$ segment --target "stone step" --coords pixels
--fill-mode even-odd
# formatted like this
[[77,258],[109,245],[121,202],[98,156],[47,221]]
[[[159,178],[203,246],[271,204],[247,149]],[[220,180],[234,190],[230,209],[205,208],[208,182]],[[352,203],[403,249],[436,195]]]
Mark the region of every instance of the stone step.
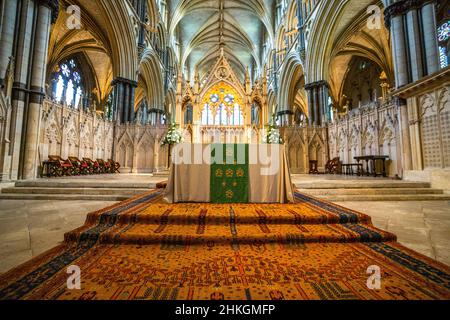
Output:
[[95,195],[73,194],[6,194],[0,193],[0,200],[68,200],[66,201],[73,200],[100,201],[121,201],[129,199],[133,195]]
[[154,171],[153,176],[158,177],[168,177],[170,173],[169,171],[163,171],[159,172],[155,172]]
[[444,192],[443,190],[427,188],[378,188],[344,189],[298,189],[299,192],[307,194],[314,196],[321,196],[344,195],[406,195],[443,194]]
[[320,195],[315,197],[332,202],[360,201],[446,201],[450,200],[450,194],[418,194],[403,195],[405,194],[398,195],[394,195],[389,195]]
[[333,180],[329,181],[307,182],[304,183],[296,181],[294,181],[296,188],[301,189],[368,189],[377,188],[375,189],[388,188],[390,189],[395,188],[429,188],[432,186],[428,183],[418,182],[412,182],[389,180],[377,181],[373,180],[359,181],[352,181]]
[[[156,183],[154,182],[149,183],[145,182],[134,182],[112,181],[103,181],[99,182],[94,180],[83,181],[65,180],[33,180],[29,181],[20,181],[16,182],[15,187],[40,188],[88,188],[127,189],[137,188],[138,189],[156,189]],[[165,179],[161,179],[162,182]]]
[[122,188],[64,188],[38,187],[14,187],[12,188],[3,188],[1,191],[2,194],[54,194],[66,194],[89,195],[110,195],[131,196],[141,194],[151,190],[146,188],[132,188],[128,189]]
[[233,234],[229,224],[213,225],[206,224],[202,225],[197,224],[177,225],[161,223],[152,225],[130,224],[118,224],[116,228],[110,228],[105,231],[101,228],[90,228],[83,227],[65,234],[65,242],[72,243],[80,241],[80,235],[83,240],[92,239],[101,244],[133,244],[137,245],[158,244],[166,245],[203,244],[209,243],[213,246],[226,243],[232,244],[277,243],[281,241],[285,244],[316,243],[324,243],[371,242],[396,241],[395,235],[378,229],[369,224],[325,224],[307,225],[285,224],[281,225],[253,224],[234,224],[237,232]]

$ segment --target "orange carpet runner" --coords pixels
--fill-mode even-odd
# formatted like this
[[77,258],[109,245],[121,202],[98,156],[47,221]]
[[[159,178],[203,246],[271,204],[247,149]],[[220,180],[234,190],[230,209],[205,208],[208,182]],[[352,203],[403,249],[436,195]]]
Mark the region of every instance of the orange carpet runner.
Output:
[[[52,299],[152,300],[231,299],[235,300],[322,299],[450,299],[450,271],[449,267],[410,250],[398,244],[394,235],[375,228],[368,216],[339,206],[300,194],[296,194],[297,204],[274,204],[261,205],[251,204],[162,204],[162,189],[130,199],[114,206],[89,214],[84,226],[66,234],[64,243],[0,277],[0,299]],[[67,289],[68,266],[78,266],[81,271],[81,290]],[[370,272],[374,266],[380,269],[380,288],[373,288],[370,284]]]

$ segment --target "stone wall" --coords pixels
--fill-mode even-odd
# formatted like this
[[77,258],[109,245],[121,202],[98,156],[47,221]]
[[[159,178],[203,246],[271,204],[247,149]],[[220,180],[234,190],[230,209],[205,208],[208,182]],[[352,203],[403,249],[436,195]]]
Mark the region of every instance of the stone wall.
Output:
[[161,146],[161,141],[168,127],[161,125],[157,126],[151,125],[124,124],[122,125],[117,125],[114,142],[115,146],[115,160],[120,162],[122,166],[121,172],[128,173],[148,173],[161,171],[167,169],[168,157],[168,146]]
[[385,155],[389,156],[388,167],[389,176],[401,175],[402,171],[401,160],[401,139],[398,116],[399,112],[398,104],[393,100],[383,104],[375,103],[353,110],[348,114],[335,120],[328,128],[328,136],[330,152],[330,158],[339,157],[343,163],[356,163],[353,157],[363,155]]
[[112,157],[114,127],[113,123],[90,111],[84,111],[60,105],[46,99],[43,105],[41,116],[39,155],[39,164],[46,160],[49,155],[58,155],[65,159],[72,155],[81,159],[85,157],[94,159],[101,158],[106,160]]
[[405,119],[405,127],[408,129],[405,134],[404,153],[407,156],[408,164],[405,169],[405,178],[408,180],[417,180],[429,182],[435,187],[450,190],[450,80],[450,68],[447,68],[442,71],[404,88],[395,93],[406,100],[403,107],[408,111],[404,111]]
[[309,160],[318,160],[319,171],[324,172],[326,164],[329,158],[328,155],[327,129],[323,127],[305,127],[292,126],[282,128],[282,135],[284,139],[287,150],[287,154],[288,160],[292,173],[309,173]]
[[425,169],[450,168],[450,96],[449,85],[447,85],[425,93],[414,98],[417,103],[416,108],[409,108],[410,130],[413,134],[412,137],[412,144],[416,150],[415,155],[422,154],[423,158],[423,164],[421,165],[418,157],[413,157],[413,161],[414,167],[418,169],[422,166]]

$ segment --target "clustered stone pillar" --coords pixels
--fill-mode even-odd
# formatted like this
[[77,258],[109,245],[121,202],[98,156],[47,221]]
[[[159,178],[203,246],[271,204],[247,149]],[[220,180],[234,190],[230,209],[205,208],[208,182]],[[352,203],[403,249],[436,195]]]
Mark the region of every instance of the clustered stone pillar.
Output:
[[138,45],[139,55],[140,57],[146,47],[145,42],[146,29],[145,24],[148,22],[146,21],[147,15],[147,0],[131,0],[131,2],[139,17],[140,22],[138,38]]
[[13,54],[14,40],[14,34],[16,22],[16,13],[18,4],[18,0],[5,0],[4,13],[3,28],[2,26],[0,49],[0,85],[3,87],[10,58]]
[[5,0],[2,25],[0,37],[0,83],[2,87],[13,78],[11,97],[11,106],[10,117],[5,132],[5,136],[11,143],[2,156],[1,176],[7,180],[28,179],[37,177],[39,130],[42,104],[45,93],[46,68],[51,24],[56,20],[59,8],[58,0]]
[[23,178],[28,179],[35,178],[38,165],[37,159],[39,139],[40,114],[41,108],[45,94],[46,62],[48,50],[48,46],[51,22],[52,10],[45,1],[40,1],[37,11],[36,33],[34,40],[33,65],[31,76],[31,89],[27,113],[27,119],[25,145],[24,154]]
[[135,94],[135,90],[137,87],[137,82],[135,81],[119,77],[117,77],[112,84],[114,88],[114,109],[115,119],[117,122],[122,124],[127,123],[133,123],[135,120],[135,113],[134,106]]
[[9,152],[11,157],[9,164],[9,178],[13,180],[18,179],[20,175],[19,171],[21,150],[21,141],[24,125],[25,104],[28,102],[28,74],[29,68],[32,63],[31,44],[31,40],[33,33],[33,18],[35,10],[35,5],[33,1],[23,1],[20,16],[20,21],[18,33],[15,60],[15,71],[13,88],[11,100],[12,109],[11,118],[11,124],[9,130],[9,139],[11,143]]
[[427,67],[428,75],[439,71],[439,52],[437,38],[437,32],[436,28],[437,24],[436,19],[436,5],[434,1],[425,4],[422,8],[422,23],[423,27],[424,43],[426,55]]
[[291,124],[292,123],[292,119],[293,113],[291,110],[284,110],[279,112],[278,112],[277,116],[280,121],[281,126],[286,126]]
[[436,1],[430,0],[399,0],[391,4],[385,11],[386,26],[390,29],[391,34],[394,62],[396,85],[397,89],[401,87],[418,80],[424,76],[432,74],[439,70],[439,59],[438,46],[436,34]]
[[328,109],[329,89],[327,81],[319,81],[305,85],[305,89],[307,90],[308,104],[308,109],[309,125],[320,126],[330,121],[330,113]]
[[305,48],[306,50],[305,42],[304,25],[303,27],[304,22],[302,6],[302,0],[296,0],[297,6],[297,14],[298,24],[299,36],[298,34],[299,40],[299,51],[300,55],[304,60],[305,56]]

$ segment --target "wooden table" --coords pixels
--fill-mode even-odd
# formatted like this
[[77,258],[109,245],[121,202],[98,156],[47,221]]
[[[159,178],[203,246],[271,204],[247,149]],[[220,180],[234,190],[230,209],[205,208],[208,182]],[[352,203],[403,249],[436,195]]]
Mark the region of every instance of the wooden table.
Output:
[[[387,177],[386,162],[389,158],[389,156],[359,156],[354,158],[360,165],[360,162],[365,162],[366,166],[366,169],[364,173],[364,166],[363,169],[363,175],[372,176],[376,177],[379,176]],[[376,166],[377,161],[381,161],[382,163],[382,171],[381,173],[377,173]]]

